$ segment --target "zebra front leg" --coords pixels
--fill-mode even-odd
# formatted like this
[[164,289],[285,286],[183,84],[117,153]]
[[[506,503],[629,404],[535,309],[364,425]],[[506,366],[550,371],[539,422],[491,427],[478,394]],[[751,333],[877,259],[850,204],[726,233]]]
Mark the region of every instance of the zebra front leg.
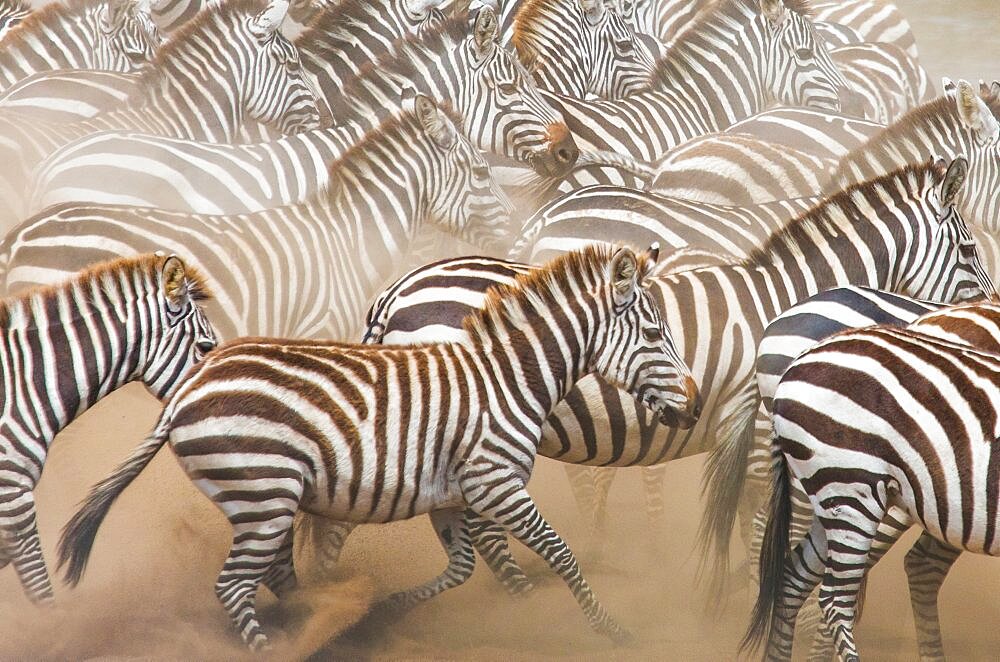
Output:
[[480,516],[501,524],[519,541],[544,559],[569,587],[593,629],[619,643],[630,641],[633,637],[612,619],[593,593],[589,585],[583,577],[573,553],[541,515],[527,492],[521,479],[514,476],[498,482],[487,480],[497,473],[508,473],[505,467],[495,467],[500,471],[486,469],[480,464],[468,464],[459,479],[461,491],[470,508]]
[[506,529],[494,522],[483,519],[470,510],[466,510],[466,515],[473,544],[480,555],[485,561],[495,577],[511,595],[522,596],[534,589],[533,584],[513,557],[509,548]]
[[3,548],[0,552],[0,567],[12,562],[25,593],[32,602],[39,605],[53,604],[54,596],[42,552],[37,526],[34,497],[30,489],[19,486],[15,490],[7,489],[0,493],[0,503],[3,509],[0,513],[0,544]]
[[436,533],[448,556],[448,564],[444,572],[432,580],[418,587],[392,594],[376,606],[376,610],[393,615],[403,612],[447,590],[463,584],[471,575],[475,566],[475,555],[466,514],[463,509],[450,508],[431,512],[430,517]]
[[280,600],[297,587],[297,578],[294,567],[293,558],[293,531],[289,530],[270,567],[262,579],[262,583]]
[[615,477],[615,471],[611,469],[568,464],[564,467],[578,510],[588,519],[587,523],[589,530],[585,555],[589,562],[596,563],[600,562],[606,537],[607,525],[607,503],[611,485]]
[[952,566],[961,554],[960,550],[942,543],[924,531],[906,555],[904,563],[909,585],[911,604],[916,628],[921,660],[944,660],[944,655],[938,609],[938,594],[946,576]]

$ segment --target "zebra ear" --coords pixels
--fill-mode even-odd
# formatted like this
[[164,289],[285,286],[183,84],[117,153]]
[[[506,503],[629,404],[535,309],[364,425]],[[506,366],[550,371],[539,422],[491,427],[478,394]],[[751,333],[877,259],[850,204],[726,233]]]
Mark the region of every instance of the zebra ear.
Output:
[[578,0],[580,7],[584,14],[586,21],[591,25],[596,25],[603,17],[606,11],[604,0]]
[[659,242],[653,242],[648,249],[644,252],[643,271],[637,282],[641,282],[651,275],[658,261],[659,255]]
[[947,77],[942,77],[942,89],[944,95],[953,96],[957,90],[955,82],[951,79]]
[[761,13],[774,27],[781,25],[787,16],[787,8],[782,0],[758,0]]
[[986,105],[967,81],[961,80],[958,85],[958,92],[956,100],[960,118],[967,128],[973,131],[979,141],[984,142],[991,140],[1000,132],[1000,124]]
[[161,270],[161,278],[168,307],[171,312],[175,312],[182,307],[187,295],[186,268],[183,261],[175,255],[170,255],[165,261]]
[[473,29],[473,37],[476,48],[481,57],[485,57],[495,47],[498,29],[498,25],[495,11],[489,6],[484,6],[478,13],[476,17]]
[[258,37],[265,38],[277,31],[286,16],[289,6],[289,0],[269,0],[268,5],[258,14],[251,21],[251,27]]
[[101,18],[100,25],[104,33],[109,34],[114,32],[123,25],[126,19],[128,10],[131,4],[131,0],[109,0]]
[[[953,204],[966,178],[968,171],[968,163],[966,159],[960,156],[954,159],[948,166],[940,186],[939,198],[943,206],[949,206]],[[943,167],[943,161],[939,161],[938,167]]]
[[614,301],[617,306],[622,306],[631,302],[634,298],[634,293],[637,283],[637,260],[633,251],[626,247],[620,247],[613,256],[610,263],[610,272],[613,289]]
[[417,95],[414,100],[414,111],[425,133],[442,149],[449,149],[454,144],[456,137],[454,128],[445,116],[429,98],[423,95]]

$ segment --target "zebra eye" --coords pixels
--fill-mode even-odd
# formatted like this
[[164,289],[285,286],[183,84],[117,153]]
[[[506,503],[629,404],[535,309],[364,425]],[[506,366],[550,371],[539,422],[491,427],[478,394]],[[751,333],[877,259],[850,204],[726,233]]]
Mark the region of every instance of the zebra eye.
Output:
[[966,259],[972,259],[976,257],[977,253],[977,246],[975,242],[971,242],[969,243],[963,243],[959,245],[959,252],[961,256]]
[[632,53],[634,49],[632,43],[629,41],[619,41],[614,43],[616,48],[622,55],[628,55]]
[[480,179],[487,179],[489,176],[489,169],[487,165],[483,164],[475,164],[472,168],[472,172],[475,178]]
[[512,96],[517,93],[517,88],[514,83],[510,82],[511,83],[501,83],[496,87],[501,93],[507,96]]
[[200,339],[196,341],[195,346],[196,351],[202,354],[206,354],[214,349],[216,345],[215,341],[210,339]]
[[662,340],[662,334],[658,328],[648,328],[643,330],[643,335],[645,339],[649,342],[657,342]]
[[797,48],[795,51],[795,55],[797,59],[802,60],[807,60],[812,58],[813,54],[812,49],[808,48]]

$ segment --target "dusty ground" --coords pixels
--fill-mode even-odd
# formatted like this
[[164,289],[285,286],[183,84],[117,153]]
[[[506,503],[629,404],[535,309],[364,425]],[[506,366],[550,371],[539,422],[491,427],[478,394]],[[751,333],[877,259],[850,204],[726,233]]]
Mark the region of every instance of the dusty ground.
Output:
[[[748,613],[746,592],[736,592],[725,610],[707,615],[695,582],[694,535],[701,509],[697,497],[701,460],[696,458],[671,465],[666,486],[670,511],[658,527],[646,522],[638,472],[621,471],[609,505],[614,517],[604,565],[584,564],[584,572],[610,611],[638,636],[635,645],[619,649],[591,633],[567,589],[523,548],[517,551],[528,571],[545,578],[533,595],[520,599],[508,598],[481,566],[469,583],[412,612],[380,641],[363,650],[340,649],[340,654],[385,659],[447,659],[732,660]],[[211,588],[229,545],[228,525],[214,507],[187,482],[166,450],[121,498],[99,535],[89,573],[76,591],[57,586],[58,608],[40,612],[27,603],[11,568],[0,571],[0,659],[250,659],[231,631]],[[158,408],[140,387],[132,387],[105,400],[60,436],[37,494],[43,548],[51,565],[59,530],[90,485],[103,477],[149,429]],[[321,618],[311,623],[324,633],[345,626],[366,609],[372,589],[376,597],[424,581],[439,572],[445,560],[424,517],[410,522],[362,529],[349,541],[339,582],[322,590]],[[1000,78],[1000,4],[995,0],[896,0],[914,25],[923,60],[936,82],[942,76]],[[940,597],[945,643],[952,660],[995,660],[1000,649],[1000,605],[996,599],[1000,561],[967,555],[957,563]],[[868,660],[913,660],[917,653],[901,561],[903,544],[874,571],[858,641]],[[576,551],[583,551],[587,541],[560,466],[542,460],[531,486],[545,515]],[[276,659],[301,654],[279,638]],[[734,546],[734,563],[742,561],[742,551]],[[261,607],[273,602],[262,590]],[[314,604],[321,601],[315,593],[307,598]]]

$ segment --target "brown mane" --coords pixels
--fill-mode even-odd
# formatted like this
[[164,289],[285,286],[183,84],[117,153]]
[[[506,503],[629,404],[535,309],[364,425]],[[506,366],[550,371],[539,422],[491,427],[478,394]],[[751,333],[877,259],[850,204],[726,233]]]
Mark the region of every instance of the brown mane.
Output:
[[[114,279],[138,277],[154,283],[158,282],[162,267],[169,256],[147,253],[93,264],[67,279],[59,283],[34,287],[20,294],[0,300],[0,326],[7,327],[14,312],[23,305],[25,310],[32,310],[34,301],[40,304],[72,285],[94,283],[101,287],[110,279]],[[212,295],[206,280],[199,270],[183,259],[189,295],[193,300],[200,301],[210,299]]]
[[[63,2],[50,2],[32,11],[17,25],[8,32],[0,42],[5,50],[13,46],[23,46],[27,35],[31,35],[46,28],[55,28],[60,20],[82,13],[89,9],[98,7],[103,4],[107,4],[108,0],[67,0]],[[18,1],[15,4],[27,7],[25,3]]]
[[187,43],[191,35],[201,32],[215,24],[221,23],[238,15],[258,14],[267,6],[266,0],[224,0],[220,3],[208,5],[170,34],[168,40],[157,49],[152,65],[148,67],[144,78],[154,79],[162,74],[161,69],[167,59],[172,58],[176,50]]
[[[562,255],[527,273],[517,275],[513,284],[492,286],[488,291],[482,308],[470,314],[463,322],[463,328],[473,339],[489,337],[505,326],[504,322],[517,312],[520,303],[525,303],[524,308],[537,308],[537,302],[556,304],[561,298],[571,282],[579,284],[609,282],[610,262],[618,247],[605,244],[590,244],[581,249]],[[637,253],[637,273],[644,273],[647,267],[648,256],[643,252]]]

